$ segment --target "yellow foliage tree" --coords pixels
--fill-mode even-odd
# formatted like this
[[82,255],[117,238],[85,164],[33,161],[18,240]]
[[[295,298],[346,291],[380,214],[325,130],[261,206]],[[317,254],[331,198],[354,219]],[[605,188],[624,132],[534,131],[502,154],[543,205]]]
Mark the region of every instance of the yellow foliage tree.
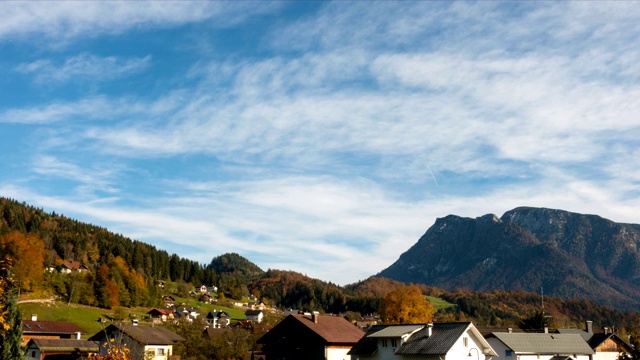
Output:
[[383,300],[380,311],[381,320],[386,324],[406,324],[425,323],[431,320],[435,311],[432,305],[423,295],[419,287],[414,285],[403,286],[387,294]]
[[43,241],[37,236],[33,234],[25,234],[19,231],[14,231],[10,233],[3,235],[1,239],[6,255],[12,260],[13,266],[12,271],[16,282],[19,288],[26,290],[35,290],[43,281],[45,251]]

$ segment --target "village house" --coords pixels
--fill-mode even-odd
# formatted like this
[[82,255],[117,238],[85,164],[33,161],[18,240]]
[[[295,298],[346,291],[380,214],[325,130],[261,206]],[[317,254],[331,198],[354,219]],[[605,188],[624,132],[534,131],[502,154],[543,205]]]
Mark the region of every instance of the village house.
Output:
[[31,320],[22,320],[22,327],[23,334],[22,339],[22,346],[25,346],[31,339],[38,338],[61,339],[80,339],[81,334],[86,334],[85,330],[82,329],[74,324],[69,322],[47,321],[42,321],[37,319],[37,314],[32,314]]
[[498,355],[471,322],[456,322],[454,323],[437,323],[402,325],[373,325],[349,353],[353,359],[402,359],[406,358],[417,359],[449,360],[456,359],[469,359],[473,358],[485,360]]
[[99,352],[99,347],[97,342],[85,340],[73,339],[34,338],[31,338],[26,345],[25,360],[65,359],[72,360],[85,359],[90,357]]
[[608,327],[604,327],[602,333],[593,333],[593,321],[585,321],[585,330],[577,329],[557,329],[556,332],[562,334],[579,334],[589,345],[593,349],[595,353],[592,357],[592,360],[618,360],[620,352],[630,354],[633,348],[629,343],[612,332]]
[[163,302],[164,302],[166,307],[171,307],[175,306],[175,298],[171,296],[164,296],[163,298]]
[[537,333],[495,332],[487,336],[487,341],[496,351],[500,357],[505,360],[557,360],[570,358],[574,360],[591,360],[595,352],[579,334]]
[[229,326],[231,322],[231,317],[227,312],[214,310],[209,312],[206,316],[206,320],[210,327],[215,328],[224,328]]
[[259,339],[258,343],[263,344],[262,351],[265,355],[267,360],[276,359],[336,360],[348,360],[352,358],[347,353],[362,337],[364,333],[345,319],[341,317],[314,315],[310,316],[300,315],[289,315]]
[[167,360],[173,355],[173,345],[178,342],[185,341],[184,338],[163,327],[146,327],[131,325],[112,325],[92,336],[89,340],[98,342],[99,346],[99,353],[102,355],[107,355],[110,348],[115,344],[118,346],[126,346],[130,351],[130,355],[133,360]]
[[263,319],[264,315],[262,310],[247,310],[245,313],[245,319],[248,320],[252,321],[256,323],[261,323]]
[[61,267],[60,273],[69,274],[73,272],[78,272],[80,273],[88,271],[88,268],[77,261],[71,261],[65,260]]
[[169,320],[173,320],[174,318],[174,314],[172,310],[168,309],[163,309],[155,308],[147,312],[147,313],[154,324],[158,324],[163,323]]

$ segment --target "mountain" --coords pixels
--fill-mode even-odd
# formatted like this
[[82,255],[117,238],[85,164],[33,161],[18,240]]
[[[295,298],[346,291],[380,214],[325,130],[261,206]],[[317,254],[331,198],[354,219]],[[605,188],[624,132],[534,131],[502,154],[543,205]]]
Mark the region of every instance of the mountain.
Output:
[[392,265],[377,275],[405,282],[421,283],[447,290],[458,288],[486,291],[495,290],[522,290],[540,292],[542,288],[545,294],[561,297],[587,299],[599,304],[625,310],[640,310],[640,225],[616,223],[595,215],[587,215],[552,209],[521,207],[506,212],[501,218],[490,214],[473,219],[451,215],[437,219],[434,225],[406,252]]

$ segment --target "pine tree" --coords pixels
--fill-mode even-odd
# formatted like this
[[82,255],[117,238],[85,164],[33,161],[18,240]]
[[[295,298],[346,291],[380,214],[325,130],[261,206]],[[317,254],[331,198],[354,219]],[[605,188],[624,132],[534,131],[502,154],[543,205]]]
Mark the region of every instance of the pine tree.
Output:
[[20,360],[24,358],[24,350],[21,346],[22,336],[22,330],[21,313],[17,305],[17,291],[14,283],[10,275],[10,261],[0,261],[0,279],[5,287],[0,300],[3,309],[2,313],[3,323],[8,326],[0,328],[0,343],[2,347],[0,351],[0,360]]

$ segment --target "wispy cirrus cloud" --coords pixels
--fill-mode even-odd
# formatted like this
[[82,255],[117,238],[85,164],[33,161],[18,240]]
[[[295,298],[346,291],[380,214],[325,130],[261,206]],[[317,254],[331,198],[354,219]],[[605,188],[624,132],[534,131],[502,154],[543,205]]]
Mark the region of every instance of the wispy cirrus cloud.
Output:
[[[438,218],[450,214],[475,217],[490,212],[498,214],[520,205],[550,207],[605,216],[617,221],[637,222],[640,188],[639,158],[640,52],[633,45],[640,31],[633,5],[559,2],[549,4],[484,2],[400,2],[314,4],[314,11],[294,19],[270,18],[269,26],[242,31],[236,26],[258,12],[278,11],[270,6],[240,14],[246,4],[196,3],[189,13],[177,3],[90,3],[88,13],[109,5],[119,8],[98,23],[93,34],[80,34],[89,27],[76,8],[73,14],[46,15],[43,28],[53,30],[47,38],[71,41],[190,25],[207,48],[169,79],[158,73],[158,88],[149,93],[126,92],[60,99],[54,96],[38,105],[6,105],[0,109],[0,125],[37,130],[37,154],[43,159],[26,172],[41,178],[64,179],[74,191],[47,195],[15,185],[0,184],[0,193],[70,214],[204,262],[221,252],[236,251],[263,266],[298,270],[320,278],[343,283],[361,279],[389,265]],[[99,82],[107,79],[95,69],[109,69],[121,77],[154,70],[149,59],[139,55],[100,57],[76,50],[59,61],[24,61],[15,69],[67,87],[70,74]],[[0,41],[39,33],[27,25],[10,29],[0,20]],[[242,44],[216,54],[219,39],[240,31]],[[164,51],[183,53],[191,45],[168,38]],[[352,261],[354,252],[373,260],[366,263]],[[216,32],[210,29],[225,25],[234,31]],[[148,13],[136,7],[153,4]]]
[[48,3],[46,7],[39,3],[24,1],[0,3],[0,40],[13,41],[27,37],[38,36],[48,40],[46,44],[53,47],[63,45],[74,39],[81,38],[95,38],[105,35],[118,35],[129,31],[170,28],[211,19],[211,26],[225,27],[241,22],[255,15],[269,13],[280,7],[276,4],[258,3],[239,3],[184,1],[165,1],[161,2],[149,1],[122,2],[118,1],[89,2],[80,7],[75,1],[59,1]]
[[15,71],[26,74],[33,74],[36,82],[49,84],[54,83],[63,83],[70,80],[79,81],[86,81],[97,82],[124,77],[143,70],[150,65],[151,56],[147,56],[142,58],[124,59],[115,56],[105,57],[101,57],[87,53],[83,53],[78,55],[66,58],[64,62],[60,64],[56,64],[51,60],[37,60],[33,62],[20,64],[15,69]]

